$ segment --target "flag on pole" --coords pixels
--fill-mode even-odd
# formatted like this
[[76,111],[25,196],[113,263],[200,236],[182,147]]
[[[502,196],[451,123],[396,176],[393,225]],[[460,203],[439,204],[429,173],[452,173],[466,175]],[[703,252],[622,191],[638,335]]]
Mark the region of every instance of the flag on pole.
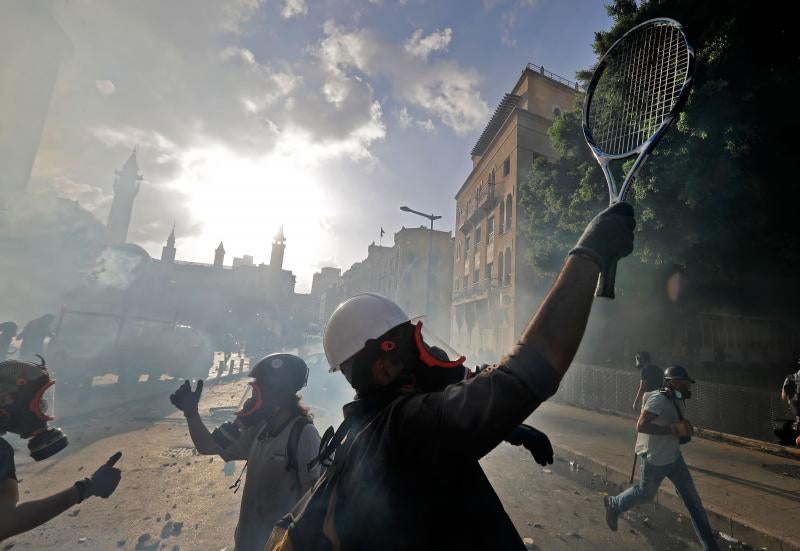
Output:
[[384,229],[381,226],[380,231],[380,237],[383,237],[385,233]]

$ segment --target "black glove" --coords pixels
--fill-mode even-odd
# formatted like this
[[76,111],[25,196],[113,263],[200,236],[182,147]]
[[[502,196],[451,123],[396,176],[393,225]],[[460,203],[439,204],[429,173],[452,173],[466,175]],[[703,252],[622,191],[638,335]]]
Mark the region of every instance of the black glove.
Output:
[[568,254],[581,254],[593,260],[603,271],[620,259],[630,254],[633,249],[633,231],[635,227],[634,211],[631,205],[622,201],[609,207],[600,213],[589,223],[573,249]]
[[183,412],[186,417],[198,414],[198,406],[203,387],[203,381],[201,378],[196,385],[196,389],[192,391],[190,382],[187,380],[180,386],[176,392],[170,395],[170,401],[175,407]]
[[505,440],[511,444],[517,446],[522,445],[529,450],[537,463],[543,466],[553,463],[553,448],[546,434],[526,424],[522,424],[516,428],[512,432]]
[[121,479],[121,471],[113,466],[122,457],[122,452],[117,452],[89,478],[76,482],[75,485],[78,489],[81,502],[91,496],[98,496],[104,498],[108,498],[116,489]]

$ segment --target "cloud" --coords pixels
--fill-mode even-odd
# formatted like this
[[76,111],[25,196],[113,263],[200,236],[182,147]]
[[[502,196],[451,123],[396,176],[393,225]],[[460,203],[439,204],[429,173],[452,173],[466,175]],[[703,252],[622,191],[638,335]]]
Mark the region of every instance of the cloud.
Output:
[[516,40],[511,37],[511,33],[516,22],[516,16],[514,12],[509,12],[501,15],[501,43],[509,47],[513,47],[516,46]]
[[383,42],[372,32],[364,29],[348,30],[328,20],[324,26],[325,37],[320,41],[318,52],[321,64],[327,75],[329,87],[339,92],[338,98],[345,97],[344,83],[357,78],[359,73],[371,77],[389,76],[395,98],[422,109],[440,120],[460,135],[481,128],[489,115],[489,108],[478,92],[480,77],[476,71],[463,67],[451,60],[438,60],[430,61],[409,53],[404,46]]
[[[370,146],[385,136],[382,110],[368,82],[343,73],[337,82],[319,68],[320,58],[313,54],[290,62],[273,57],[266,61],[243,43],[244,28],[261,5],[263,0],[175,0],[170,2],[54,3],[53,16],[69,39],[72,54],[61,66],[30,184],[35,191],[75,199],[104,221],[111,201],[114,171],[127,159],[132,147],[138,146],[141,171],[145,178],[132,215],[131,238],[141,243],[161,244],[175,218],[184,236],[199,234],[203,226],[189,206],[193,183],[181,178],[196,160],[198,151],[234,150],[242,158],[267,159],[282,142],[291,143],[301,151],[312,152],[321,160],[339,157],[361,160],[371,158]],[[25,52],[0,52],[0,66],[7,55],[28,55],[33,63],[37,55],[48,54],[46,37],[27,43]],[[15,2],[14,19],[42,17],[42,11],[25,2]],[[287,2],[286,7],[299,13],[306,2]],[[223,174],[215,185],[225,185]]]
[[288,19],[297,16],[302,15],[306,15],[308,12],[308,8],[306,4],[305,0],[286,0],[284,7],[281,11],[281,15],[284,19]]
[[94,82],[97,89],[100,93],[106,95],[110,95],[114,93],[116,89],[114,83],[109,80],[98,80]]
[[407,108],[405,106],[396,112],[396,118],[399,126],[404,129],[408,128],[413,123],[413,119],[409,114]]
[[417,120],[409,114],[407,107],[404,106],[395,112],[395,117],[399,127],[402,129],[407,129],[413,126],[419,128],[428,133],[436,133],[437,129],[436,126],[430,118],[424,120]]
[[420,58],[426,60],[432,52],[442,51],[446,51],[449,44],[452,38],[452,28],[446,28],[444,29],[435,31],[426,36],[423,36],[423,29],[418,29],[408,38],[404,44],[405,51],[412,55]]

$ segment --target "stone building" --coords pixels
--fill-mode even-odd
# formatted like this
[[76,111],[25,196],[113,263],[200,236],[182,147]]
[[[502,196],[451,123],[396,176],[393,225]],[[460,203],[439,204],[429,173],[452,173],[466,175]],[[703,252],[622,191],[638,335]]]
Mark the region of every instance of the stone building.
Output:
[[377,292],[397,302],[411,318],[426,316],[424,322],[428,330],[434,332],[445,341],[449,339],[450,325],[450,306],[453,246],[453,240],[450,231],[433,230],[431,253],[430,312],[426,313],[426,298],[428,266],[428,252],[431,235],[429,227],[421,226],[417,228],[403,228],[394,234],[394,246],[369,245],[367,257],[362,261],[354,264],[342,274],[340,283],[327,289],[322,295],[320,309],[325,323],[338,304],[350,297],[365,292]]
[[456,194],[456,240],[453,259],[451,343],[458,351],[480,360],[495,360],[515,342],[536,305],[533,279],[526,267],[520,233],[517,228],[517,210],[519,185],[526,181],[533,160],[539,156],[553,158],[557,155],[549,140],[547,132],[555,117],[573,106],[577,84],[546,71],[541,67],[528,64],[514,86],[503,98],[471,151],[472,170]]

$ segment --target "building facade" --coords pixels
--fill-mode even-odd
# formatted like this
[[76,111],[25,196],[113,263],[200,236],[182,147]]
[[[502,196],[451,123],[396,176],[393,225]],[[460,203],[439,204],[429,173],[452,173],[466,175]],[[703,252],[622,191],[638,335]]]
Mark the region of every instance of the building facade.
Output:
[[526,181],[533,160],[540,156],[555,158],[556,154],[546,134],[555,117],[573,106],[578,85],[548,72],[541,67],[528,64],[510,93],[504,96],[471,152],[473,168],[456,195],[456,236],[453,259],[451,342],[456,349],[477,361],[495,361],[512,346],[533,312],[536,296],[534,281],[525,264],[524,249],[517,226],[518,220],[517,210],[519,186]]
[[[320,301],[321,318],[324,324],[338,305],[343,301],[355,295],[367,292],[379,293],[397,302],[411,318],[423,317],[426,328],[445,341],[449,340],[450,324],[450,304],[452,271],[453,239],[450,231],[437,231],[421,226],[417,228],[403,228],[394,234],[394,246],[369,244],[367,258],[354,264],[342,274],[338,284],[330,286],[322,293]],[[428,311],[428,270],[429,244],[430,248],[430,308]]]

